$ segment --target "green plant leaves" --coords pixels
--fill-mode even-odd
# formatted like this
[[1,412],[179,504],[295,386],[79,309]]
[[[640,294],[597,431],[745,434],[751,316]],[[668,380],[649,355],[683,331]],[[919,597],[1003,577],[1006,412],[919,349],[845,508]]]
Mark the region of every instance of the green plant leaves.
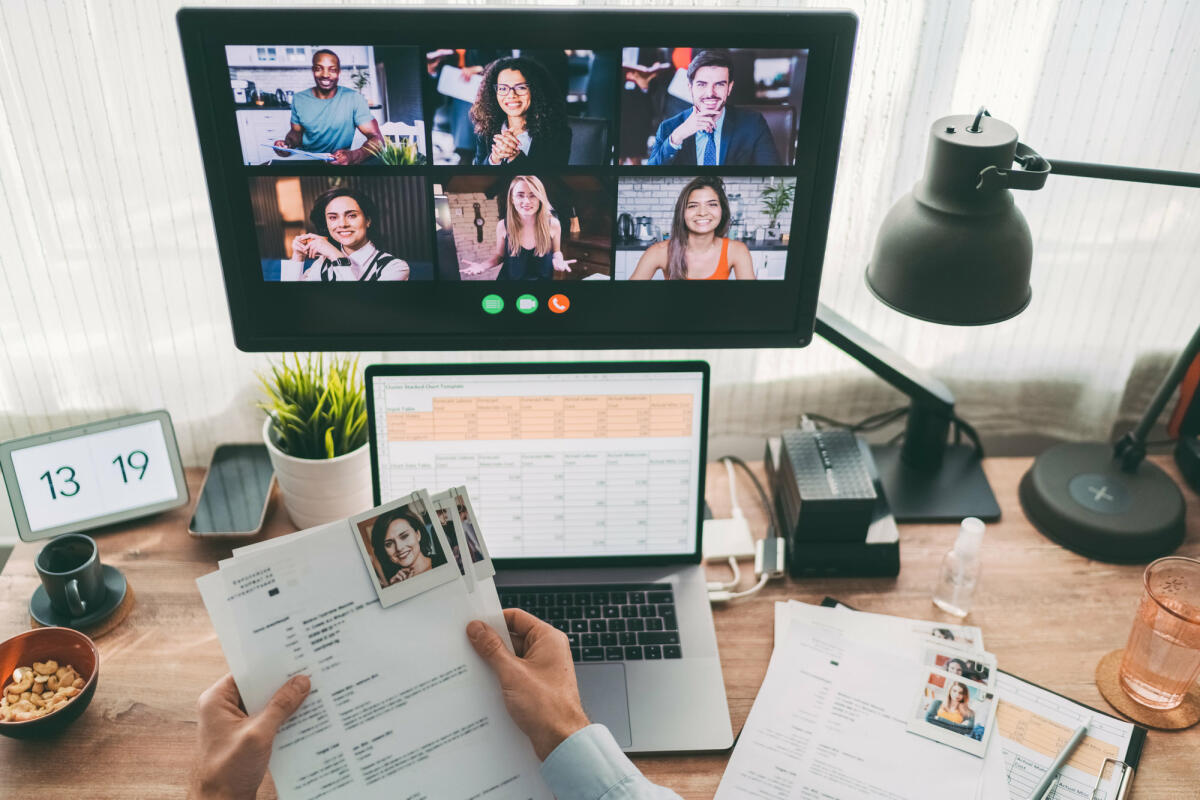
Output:
[[357,357],[332,358],[327,367],[323,355],[308,354],[302,361],[300,354],[292,354],[291,364],[285,354],[280,365],[271,365],[271,375],[257,374],[267,399],[257,404],[272,420],[271,428],[277,448],[297,458],[325,459],[333,458],[356,450],[367,441],[367,420],[364,386],[359,375]]

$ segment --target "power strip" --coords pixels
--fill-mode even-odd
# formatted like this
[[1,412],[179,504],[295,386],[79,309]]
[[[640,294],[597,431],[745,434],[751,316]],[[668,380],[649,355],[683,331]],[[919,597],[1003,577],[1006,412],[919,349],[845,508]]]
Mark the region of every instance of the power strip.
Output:
[[706,561],[722,561],[732,557],[736,559],[751,558],[755,556],[755,544],[746,520],[740,516],[735,518],[711,519],[705,520],[703,524],[703,554]]

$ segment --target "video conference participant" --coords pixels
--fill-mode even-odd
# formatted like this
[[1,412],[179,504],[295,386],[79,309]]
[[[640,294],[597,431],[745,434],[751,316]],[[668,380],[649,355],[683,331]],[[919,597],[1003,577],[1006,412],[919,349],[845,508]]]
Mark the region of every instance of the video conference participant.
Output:
[[968,735],[975,729],[975,713],[969,703],[969,692],[965,684],[958,682],[953,682],[947,688],[945,701],[935,701],[926,714],[926,721],[939,723],[944,727]]
[[374,555],[384,572],[384,580],[389,584],[397,583],[446,563],[445,557],[436,545],[436,539],[429,532],[419,514],[407,507],[401,507],[384,514],[375,520],[371,530],[371,542]]
[[730,208],[722,179],[715,176],[699,176],[684,186],[675,203],[671,234],[669,240],[649,245],[629,279],[634,280],[650,280],[660,269],[667,280],[727,280],[732,273],[737,280],[752,280],[756,277],[750,252],[745,244],[725,237],[730,221]]
[[[274,142],[275,147],[286,147],[314,153],[330,153],[333,159],[331,163],[341,165],[359,164],[383,149],[385,145],[377,120],[371,115],[366,99],[358,91],[339,86],[340,60],[336,53],[326,48],[315,52],[311,61],[315,87],[294,94],[292,102],[291,128],[285,138]],[[350,150],[356,128],[367,138],[362,148]],[[291,157],[286,151],[276,150],[276,154],[282,158]]]
[[410,269],[406,261],[377,248],[370,240],[372,222],[380,217],[375,204],[364,192],[345,188],[333,188],[317,196],[309,215],[315,233],[305,233],[292,238],[292,260],[281,262],[280,281],[408,281]]
[[[530,741],[538,759],[542,761],[541,776],[559,800],[680,800],[677,794],[646,779],[622,752],[606,727],[589,723],[578,695],[575,672],[566,635],[521,609],[507,609],[503,612],[516,654],[509,652],[496,632],[480,621],[471,621],[466,630],[473,649],[496,674],[508,714]],[[199,697],[196,758],[189,781],[188,800],[253,799],[264,777],[275,737],[281,725],[301,707],[312,686],[307,675],[297,675],[283,685],[260,712],[247,716],[232,675],[225,675]]]
[[748,166],[777,165],[781,162],[767,123],[758,112],[739,110],[727,102],[733,91],[732,71],[733,63],[729,51],[720,48],[698,51],[686,70],[692,97],[692,107],[663,121],[658,128],[647,164],[652,165]]
[[570,266],[575,260],[565,260],[561,251],[561,223],[553,214],[543,183],[536,176],[522,175],[514,177],[508,188],[505,218],[498,222],[496,228],[496,248],[493,256],[486,261],[461,260],[465,268],[460,271],[463,276],[478,275],[502,263],[495,280],[533,281],[553,279],[555,272],[570,273]]
[[564,166],[568,163],[571,143],[571,131],[567,121],[565,102],[556,84],[542,65],[528,57],[499,58],[486,67],[475,104],[471,107],[470,115],[478,139],[474,164],[495,166],[513,164],[527,168]]

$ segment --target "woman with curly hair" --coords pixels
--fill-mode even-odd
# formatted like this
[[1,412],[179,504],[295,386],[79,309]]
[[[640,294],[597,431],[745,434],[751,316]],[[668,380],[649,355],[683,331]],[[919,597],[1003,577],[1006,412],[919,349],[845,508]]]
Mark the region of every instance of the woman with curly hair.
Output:
[[479,93],[469,113],[478,138],[474,165],[562,166],[567,164],[570,152],[571,132],[567,122],[565,103],[545,68],[534,60],[522,57],[499,58],[486,67]]

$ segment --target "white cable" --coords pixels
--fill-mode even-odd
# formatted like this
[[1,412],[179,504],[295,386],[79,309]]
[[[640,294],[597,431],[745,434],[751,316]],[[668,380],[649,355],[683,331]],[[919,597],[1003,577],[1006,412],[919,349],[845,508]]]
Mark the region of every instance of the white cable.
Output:
[[726,458],[723,461],[726,468],[729,486],[731,507],[731,516],[735,518],[744,518],[744,514],[738,500],[736,485],[734,466],[730,459]]
[[740,569],[736,558],[730,556],[728,561],[733,573],[733,578],[730,582],[711,581],[707,583],[707,588],[709,592],[720,591],[727,591],[736,587],[740,581]]
[[749,589],[741,592],[719,591],[709,591],[709,599],[711,603],[720,603],[743,598],[753,595],[762,589],[769,582],[770,577],[767,573],[763,573],[756,584]]

